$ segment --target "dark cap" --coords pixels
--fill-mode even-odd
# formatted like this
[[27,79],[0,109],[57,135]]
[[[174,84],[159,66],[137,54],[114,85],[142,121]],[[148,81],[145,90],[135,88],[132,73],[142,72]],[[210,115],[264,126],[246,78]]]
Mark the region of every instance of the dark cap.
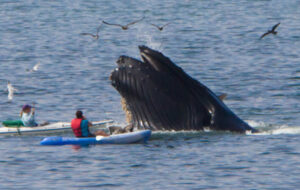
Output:
[[30,105],[26,104],[27,105],[23,105],[22,110],[31,109],[32,107]]

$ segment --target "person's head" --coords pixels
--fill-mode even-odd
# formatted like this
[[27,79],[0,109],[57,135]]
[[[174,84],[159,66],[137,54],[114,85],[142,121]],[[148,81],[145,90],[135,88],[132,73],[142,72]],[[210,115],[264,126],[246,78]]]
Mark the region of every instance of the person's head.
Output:
[[76,112],[76,118],[79,119],[83,119],[83,112],[79,110]]
[[29,105],[27,104],[22,107],[22,111],[26,113],[30,113],[31,112],[31,108],[33,108]]

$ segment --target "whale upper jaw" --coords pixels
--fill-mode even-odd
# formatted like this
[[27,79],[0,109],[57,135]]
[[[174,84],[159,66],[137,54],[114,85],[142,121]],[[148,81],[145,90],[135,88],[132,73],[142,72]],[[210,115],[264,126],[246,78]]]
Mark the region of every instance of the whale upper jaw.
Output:
[[160,64],[159,55],[157,55],[153,54],[153,53],[148,47],[144,46],[139,46],[140,53],[141,59],[144,61],[142,62],[148,63],[157,71],[161,71]]

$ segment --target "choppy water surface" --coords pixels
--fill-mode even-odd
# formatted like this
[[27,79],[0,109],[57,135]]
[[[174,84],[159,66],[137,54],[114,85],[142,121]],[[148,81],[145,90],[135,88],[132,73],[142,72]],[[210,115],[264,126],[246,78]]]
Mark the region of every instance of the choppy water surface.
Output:
[[[300,4],[298,0],[282,1],[277,0],[263,1],[161,1],[157,0],[139,1],[67,1],[0,1],[0,90],[0,120],[13,119],[17,117],[21,105],[27,102],[36,102],[38,121],[67,121],[71,119],[76,109],[83,109],[90,120],[113,119],[122,124],[125,120],[120,104],[120,95],[111,87],[108,77],[115,64],[116,59],[123,54],[139,57],[137,45],[146,45],[162,51],[191,75],[205,84],[218,94],[227,93],[228,97],[225,101],[239,116],[263,131],[258,135],[240,135],[228,133],[202,132],[156,133],[147,145],[140,144],[121,146],[92,146],[79,149],[70,146],[58,147],[40,147],[39,142],[44,136],[8,137],[0,137],[0,188],[57,189],[84,189],[88,188],[127,189],[248,189],[294,189],[299,187],[300,151],[299,145],[300,133],[300,61]],[[102,26],[99,41],[78,34],[82,32],[94,32],[102,19],[118,23],[129,22],[144,16],[145,20],[126,31],[114,27]],[[281,22],[277,36],[269,36],[262,40],[257,39],[263,33],[277,23]],[[8,102],[6,89],[7,79],[18,89],[12,102]],[[153,22],[159,24],[173,22],[161,33],[148,24]],[[37,62],[41,63],[40,71],[32,73],[26,71],[34,66]]]

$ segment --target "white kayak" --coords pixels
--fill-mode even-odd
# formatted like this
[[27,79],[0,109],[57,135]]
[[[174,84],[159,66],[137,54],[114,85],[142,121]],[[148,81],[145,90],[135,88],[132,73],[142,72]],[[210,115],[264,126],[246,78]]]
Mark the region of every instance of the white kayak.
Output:
[[[44,126],[32,127],[0,127],[0,135],[21,135],[30,134],[28,135],[35,134],[46,134],[55,133],[70,132],[72,131],[71,127],[70,122],[59,122],[55,123],[52,123]],[[93,126],[92,128],[91,126],[91,131],[101,128],[105,128],[112,124],[113,122],[113,120],[102,120],[104,121],[100,121],[92,122]]]

